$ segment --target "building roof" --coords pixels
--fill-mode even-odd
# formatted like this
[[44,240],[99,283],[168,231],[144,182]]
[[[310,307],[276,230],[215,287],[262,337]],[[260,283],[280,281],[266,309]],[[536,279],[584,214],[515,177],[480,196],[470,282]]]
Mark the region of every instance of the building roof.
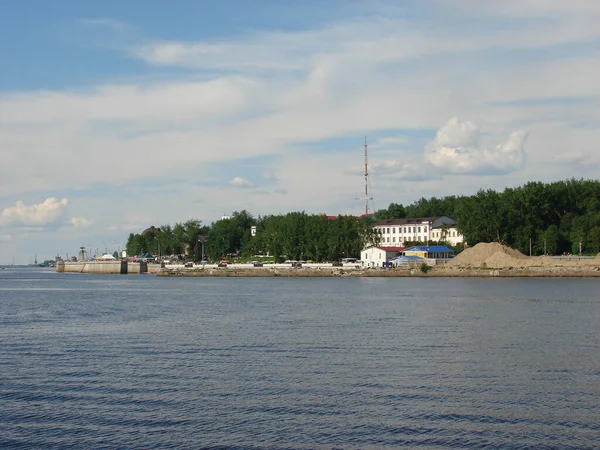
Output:
[[142,231],[141,235],[144,235],[150,233],[157,233],[161,231],[160,228],[154,227],[152,224],[152,226],[148,228],[143,231]]
[[454,253],[454,250],[444,246],[434,245],[436,246],[417,246],[408,248],[403,251],[407,252],[405,251],[426,252],[430,252],[445,253],[449,252]]
[[424,261],[425,259],[419,256],[413,255],[402,255],[392,259],[394,261],[406,260],[409,261],[417,261],[422,260]]
[[454,227],[457,225],[457,222],[453,219],[446,216],[441,216],[437,217],[427,217],[413,218],[391,219],[386,219],[376,220],[373,224],[373,226],[387,226],[410,225],[419,225],[425,223],[429,223],[431,226],[431,228]]
[[391,219],[386,219],[376,220],[373,225],[376,226],[401,225],[416,224],[421,224],[424,222],[432,222],[438,218],[435,217],[425,217],[421,218],[413,218]]
[[450,218],[446,216],[442,216],[435,219],[432,224],[432,228],[437,229],[437,228],[450,227],[454,227],[458,224],[455,220]]
[[379,246],[375,247],[382,250],[383,250],[387,252],[401,252],[405,250],[407,248],[405,247],[397,247]]

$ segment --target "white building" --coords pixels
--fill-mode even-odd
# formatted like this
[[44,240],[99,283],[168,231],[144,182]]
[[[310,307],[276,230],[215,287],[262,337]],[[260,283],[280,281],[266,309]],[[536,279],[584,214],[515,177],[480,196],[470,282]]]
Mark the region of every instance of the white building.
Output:
[[371,246],[361,251],[361,255],[360,262],[363,267],[383,267],[385,263],[386,263],[399,256],[405,248],[403,247],[377,246]]
[[405,246],[406,242],[422,242],[427,244],[429,241],[446,242],[455,245],[464,241],[463,235],[458,231],[456,221],[445,216],[439,217],[412,218],[398,219],[389,219],[377,220],[374,224],[374,229],[380,234],[380,246]]

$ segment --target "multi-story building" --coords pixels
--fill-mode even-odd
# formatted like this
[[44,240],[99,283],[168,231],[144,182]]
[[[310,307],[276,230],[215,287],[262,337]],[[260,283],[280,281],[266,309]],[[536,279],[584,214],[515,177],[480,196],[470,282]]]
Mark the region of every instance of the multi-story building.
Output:
[[374,221],[374,229],[380,234],[380,246],[404,246],[408,242],[419,242],[428,243],[429,241],[442,242],[447,242],[453,245],[464,242],[464,236],[458,231],[456,221],[446,216],[439,217],[412,218],[398,219],[386,219]]

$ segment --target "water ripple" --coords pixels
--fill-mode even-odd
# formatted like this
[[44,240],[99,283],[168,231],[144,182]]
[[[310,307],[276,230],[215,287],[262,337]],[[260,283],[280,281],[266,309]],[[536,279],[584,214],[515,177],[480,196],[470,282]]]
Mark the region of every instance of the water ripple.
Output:
[[419,280],[287,279],[161,279],[153,277],[65,276],[48,272],[14,274],[0,278],[0,448],[259,449],[413,448],[428,449],[595,449],[600,439],[600,360],[598,280],[430,280],[424,285]]

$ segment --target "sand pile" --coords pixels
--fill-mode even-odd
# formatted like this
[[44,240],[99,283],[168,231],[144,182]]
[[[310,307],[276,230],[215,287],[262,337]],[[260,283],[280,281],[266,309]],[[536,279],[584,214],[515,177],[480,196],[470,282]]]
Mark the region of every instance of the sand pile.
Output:
[[600,267],[600,254],[594,258],[580,259],[559,259],[549,256],[541,257],[537,256],[531,257],[525,255],[519,251],[498,243],[480,243],[472,247],[467,249],[443,266],[450,268],[490,268],[499,269],[541,267]]
[[449,267],[480,267],[497,268],[520,267],[525,267],[531,265],[531,258],[524,255],[519,251],[498,243],[480,243],[472,247],[467,249],[446,264]]

